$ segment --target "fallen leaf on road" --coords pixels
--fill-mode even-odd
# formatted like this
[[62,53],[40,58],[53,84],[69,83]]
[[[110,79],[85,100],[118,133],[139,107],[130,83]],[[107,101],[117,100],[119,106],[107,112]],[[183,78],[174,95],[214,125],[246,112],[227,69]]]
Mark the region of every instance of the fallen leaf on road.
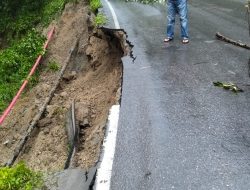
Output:
[[217,81],[218,82],[213,82],[214,86],[220,87],[225,89],[228,90],[232,91],[236,93],[241,92],[243,92],[243,90],[238,87],[238,86],[234,84],[229,82],[230,83],[226,83]]

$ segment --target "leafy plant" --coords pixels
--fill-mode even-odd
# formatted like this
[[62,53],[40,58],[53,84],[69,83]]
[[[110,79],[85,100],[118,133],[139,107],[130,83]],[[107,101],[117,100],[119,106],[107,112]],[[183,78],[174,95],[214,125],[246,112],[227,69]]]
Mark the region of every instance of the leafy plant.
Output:
[[45,4],[44,5],[43,11],[42,16],[43,14],[42,23],[46,25],[49,24],[50,21],[54,19],[54,17],[56,14],[61,12],[64,8],[65,4],[67,1],[68,0],[53,0],[49,1],[47,0]]
[[90,5],[91,11],[95,12],[93,13],[97,12],[98,9],[102,7],[102,5],[101,0],[90,0]]
[[66,3],[73,0],[45,0],[41,1],[25,0],[19,1],[21,0],[0,0],[0,35],[10,43],[13,39],[19,39],[24,36],[34,27],[35,27],[39,24],[43,26],[49,24],[50,21],[54,19],[56,14],[61,12],[63,10]]
[[94,20],[94,23],[95,27],[100,27],[102,25],[106,24],[107,20],[107,18],[104,14],[100,13],[98,13]]
[[59,64],[55,61],[53,60],[54,61],[50,61],[48,64],[48,69],[55,72],[59,70],[60,68]]
[[[3,42],[4,46],[9,48],[2,51],[0,49],[0,114],[16,93],[22,82],[26,77],[37,56],[40,54],[44,54],[42,47],[44,39],[40,34],[33,29],[34,27],[47,25],[50,21],[54,19],[56,15],[62,11],[67,2],[76,2],[79,0],[44,0],[40,1],[28,0],[0,0],[0,37]],[[36,76],[30,79],[31,85],[35,84],[38,78],[36,74]]]
[[28,80],[29,81],[27,86],[26,90],[28,90],[35,86],[37,83],[38,85],[39,79],[39,72],[37,72],[33,74]]
[[21,1],[15,0],[1,0],[4,1],[0,3],[0,18],[1,16],[0,25],[0,32],[1,36],[6,37],[8,38],[7,42],[8,41],[19,38],[26,34],[30,29],[40,22],[41,18],[39,15],[41,14],[43,5],[43,1],[37,1],[25,0]]
[[26,37],[19,41],[15,43],[10,47],[0,52],[0,112],[4,109],[8,102],[10,102],[20,86],[22,82],[27,76],[38,55],[44,53],[42,46],[45,39],[39,34],[33,30],[28,33]]
[[35,188],[39,188],[42,187],[43,183],[42,176],[40,173],[35,172],[31,170],[22,162],[20,162],[20,163],[13,167],[1,167],[0,170],[0,190],[31,190]]

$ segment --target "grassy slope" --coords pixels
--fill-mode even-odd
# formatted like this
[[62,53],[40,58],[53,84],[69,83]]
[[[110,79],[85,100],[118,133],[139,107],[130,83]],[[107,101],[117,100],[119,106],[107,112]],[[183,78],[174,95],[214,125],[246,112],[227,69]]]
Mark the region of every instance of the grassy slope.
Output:
[[74,0],[45,0],[41,1],[25,0],[15,4],[11,4],[9,6],[4,6],[4,2],[11,2],[7,0],[3,0],[2,4],[0,4],[0,36],[8,47],[1,51],[0,52],[0,113],[4,110],[15,94],[31,68],[36,58],[42,51],[42,45],[45,39],[41,35],[41,34],[33,29],[39,26],[46,26],[58,14],[63,10],[65,4],[69,1],[76,1]]

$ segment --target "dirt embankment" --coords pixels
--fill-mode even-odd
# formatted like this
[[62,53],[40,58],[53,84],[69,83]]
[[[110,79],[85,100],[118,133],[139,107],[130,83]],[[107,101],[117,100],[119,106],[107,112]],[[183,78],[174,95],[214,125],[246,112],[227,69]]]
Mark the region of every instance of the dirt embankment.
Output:
[[75,155],[73,159],[73,167],[79,167],[87,169],[94,165],[98,159],[104,135],[104,131],[109,109],[113,105],[118,103],[120,96],[122,69],[121,58],[124,54],[122,45],[120,38],[124,38],[124,32],[116,32],[114,36],[100,30],[94,30],[91,21],[92,17],[87,5],[83,2],[75,5],[71,4],[67,5],[60,19],[52,24],[48,30],[55,25],[56,31],[43,64],[43,69],[38,85],[28,92],[20,99],[14,109],[0,129],[0,164],[4,165],[12,156],[35,115],[38,113],[52,88],[54,87],[60,71],[55,72],[45,69],[49,62],[55,62],[59,64],[61,69],[66,63],[67,57],[71,54],[66,70],[48,106],[25,144],[16,161],[24,160],[32,169],[43,171],[57,171],[63,169],[67,159],[69,146],[65,127],[66,115],[72,102],[75,101],[76,107],[76,115],[77,123],[80,128],[80,132],[79,141]]

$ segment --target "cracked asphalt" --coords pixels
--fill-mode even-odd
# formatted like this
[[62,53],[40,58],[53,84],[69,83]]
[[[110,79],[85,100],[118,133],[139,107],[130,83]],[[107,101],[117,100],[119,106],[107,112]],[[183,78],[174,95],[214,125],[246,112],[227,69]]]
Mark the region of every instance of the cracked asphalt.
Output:
[[[233,39],[250,43],[246,19],[246,11],[244,7],[245,0],[226,0],[222,1],[214,0],[189,0],[190,44],[182,46],[179,31],[179,22],[176,23],[176,33],[174,41],[169,44],[164,44],[163,40],[165,36],[166,22],[166,5],[147,5],[117,0],[110,1],[114,8],[121,26],[128,34],[129,39],[134,45],[134,54],[137,58],[134,65],[129,57],[124,58],[124,74],[122,99],[115,156],[113,167],[111,185],[111,190],[167,190],[171,189],[190,190],[250,190],[250,82],[248,61],[249,57],[249,50],[242,49],[215,39],[215,33],[219,32]],[[236,94],[213,86],[212,81],[233,82],[243,89],[243,93]],[[109,15],[108,10],[104,6],[104,10]]]

